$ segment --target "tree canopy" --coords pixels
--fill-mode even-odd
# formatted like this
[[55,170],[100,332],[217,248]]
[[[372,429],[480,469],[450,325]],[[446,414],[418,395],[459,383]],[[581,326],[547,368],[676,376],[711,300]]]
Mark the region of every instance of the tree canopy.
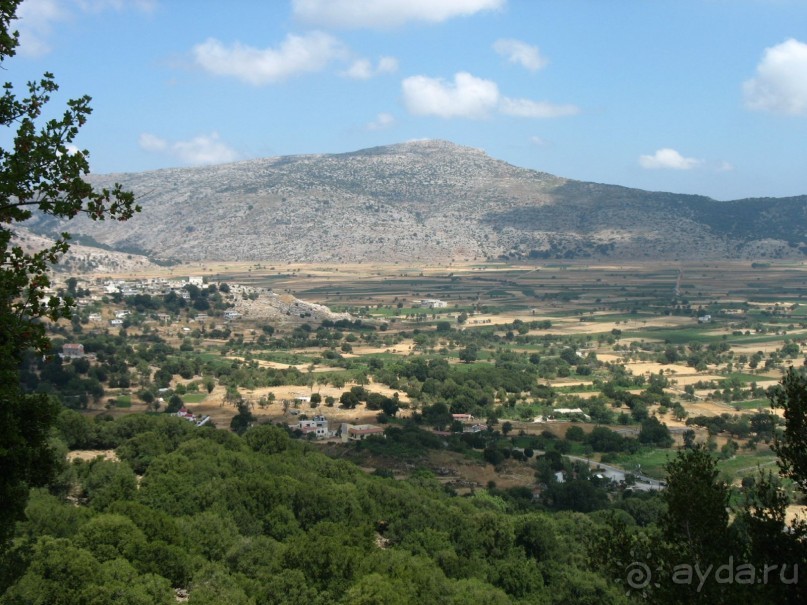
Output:
[[[49,294],[51,266],[69,249],[69,235],[65,232],[46,248],[34,251],[26,250],[14,240],[15,227],[36,214],[67,220],[83,213],[94,220],[126,220],[139,210],[132,193],[117,185],[111,189],[95,190],[85,177],[89,172],[89,151],[74,149],[74,141],[91,113],[90,96],[68,100],[61,117],[45,119],[55,111],[48,105],[58,86],[52,73],[44,73],[41,78],[29,82],[24,93],[17,95],[11,83],[6,83],[0,101],[0,128],[5,130],[3,140],[9,142],[7,148],[0,148],[0,544],[8,534],[12,524],[22,513],[29,486],[43,483],[51,474],[54,464],[47,441],[49,431],[60,408],[45,395],[25,394],[19,386],[19,365],[25,352],[32,348],[42,353],[50,352],[43,321],[69,317],[73,303],[70,297],[63,298]],[[21,0],[1,0],[0,5],[0,67],[15,55],[19,36],[12,26]]]

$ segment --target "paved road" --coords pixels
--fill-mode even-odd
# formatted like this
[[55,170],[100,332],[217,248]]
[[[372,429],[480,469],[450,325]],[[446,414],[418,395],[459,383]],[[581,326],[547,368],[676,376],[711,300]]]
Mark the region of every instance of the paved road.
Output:
[[586,463],[592,470],[596,468],[601,470],[601,474],[617,482],[624,481],[626,474],[632,474],[637,483],[631,487],[644,491],[659,490],[664,488],[666,484],[662,481],[657,480],[638,473],[626,471],[618,467],[601,463],[582,457],[567,455],[566,457],[572,460]]

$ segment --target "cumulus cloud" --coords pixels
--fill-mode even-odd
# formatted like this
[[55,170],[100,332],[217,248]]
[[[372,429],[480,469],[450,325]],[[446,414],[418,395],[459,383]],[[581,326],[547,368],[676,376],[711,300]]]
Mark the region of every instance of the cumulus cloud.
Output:
[[746,106],[750,109],[794,116],[807,115],[807,45],[794,39],[790,39],[780,44],[766,49],[762,59],[757,66],[755,77],[744,82],[743,89]]
[[139,138],[139,145],[144,151],[159,153],[165,153],[179,160],[184,164],[194,166],[198,165],[217,164],[235,161],[239,158],[238,153],[221,140],[217,132],[213,132],[208,135],[199,135],[189,140],[171,142],[151,133],[142,133]]
[[404,102],[409,112],[416,115],[432,115],[445,118],[466,118],[475,119],[484,118],[495,112],[517,117],[542,118],[560,117],[579,113],[579,108],[573,105],[557,105],[546,102],[526,99],[514,99],[502,96],[496,83],[492,81],[478,78],[466,72],[460,72],[455,75],[453,82],[448,82],[443,79],[423,76],[413,76],[405,79],[402,83]]
[[501,56],[506,58],[509,62],[518,64],[531,71],[536,71],[544,67],[548,64],[548,60],[542,56],[538,48],[521,41],[513,39],[499,39],[493,45],[494,51]]
[[368,59],[359,59],[353,62],[349,68],[340,74],[346,77],[361,80],[366,80],[379,75],[393,73],[398,70],[398,62],[396,58],[384,56],[380,58],[375,67]]
[[24,56],[35,57],[46,55],[52,50],[50,39],[54,30],[59,24],[74,18],[77,13],[98,13],[107,10],[125,10],[131,8],[145,12],[151,12],[156,4],[155,0],[75,0],[72,4],[62,0],[25,0],[19,7],[17,11],[17,20],[12,24],[19,32],[19,53]]
[[395,117],[391,114],[382,112],[377,115],[375,120],[367,124],[366,128],[369,130],[382,130],[391,127],[395,122]]
[[567,116],[578,114],[580,110],[577,106],[569,104],[559,105],[541,101],[539,102],[526,99],[514,99],[503,97],[500,103],[500,111],[504,114],[519,117],[542,118],[551,118]]
[[340,41],[329,35],[321,32],[311,32],[301,36],[289,34],[278,48],[260,49],[238,43],[227,46],[215,38],[210,38],[193,48],[193,54],[197,64],[210,73],[225,76],[231,76],[255,86],[278,82],[301,73],[321,71],[333,60],[344,56],[346,51]]
[[703,161],[693,158],[687,158],[683,156],[676,150],[669,148],[663,148],[658,150],[652,155],[641,155],[639,159],[640,166],[646,169],[664,169],[687,170],[697,167]]
[[310,24],[325,27],[354,28],[387,28],[399,26],[409,22],[439,23],[455,17],[469,16],[482,11],[502,9],[505,5],[507,0],[293,0],[293,13],[296,18]]
[[445,118],[461,117],[466,118],[483,118],[496,108],[500,97],[497,84],[491,81],[477,78],[466,72],[460,72],[455,75],[453,82],[449,83],[440,78],[431,78],[424,76],[413,76],[405,79],[402,83],[405,104],[410,113],[417,115],[433,115]]

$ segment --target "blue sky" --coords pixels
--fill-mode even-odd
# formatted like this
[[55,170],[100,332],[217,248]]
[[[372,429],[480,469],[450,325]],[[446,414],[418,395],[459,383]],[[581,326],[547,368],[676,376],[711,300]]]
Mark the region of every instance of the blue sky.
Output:
[[571,178],[658,190],[709,195],[717,199],[807,194],[807,0],[193,0],[25,0],[20,10],[21,46],[17,56],[5,62],[3,76],[17,85],[51,70],[62,87],[55,102],[86,93],[93,97],[94,114],[76,144],[90,151],[93,172],[126,172],[303,153],[337,153],[416,139],[436,138],[478,148],[506,162]]

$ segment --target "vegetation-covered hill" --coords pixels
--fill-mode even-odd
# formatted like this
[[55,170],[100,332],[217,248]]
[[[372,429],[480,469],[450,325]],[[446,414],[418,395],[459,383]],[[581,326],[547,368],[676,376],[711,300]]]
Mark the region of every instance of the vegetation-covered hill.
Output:
[[[432,261],[510,257],[556,258],[597,257],[662,259],[779,257],[802,256],[805,246],[807,196],[783,199],[754,199],[720,202],[701,196],[654,192],[569,180],[536,171],[519,168],[487,156],[484,152],[441,141],[418,141],[343,154],[278,157],[203,168],[170,169],[134,174],[118,174],[94,179],[98,185],[121,182],[137,194],[144,211],[124,225],[71,220],[70,230],[123,251],[143,252],[154,258],[339,262],[366,261]],[[41,218],[30,225],[40,232],[62,231],[65,224]]]
[[132,416],[113,422],[90,422],[75,412],[64,411],[60,420],[60,435],[73,445],[90,443],[116,448],[121,461],[98,459],[67,466],[51,492],[34,492],[12,548],[4,558],[0,580],[0,603],[173,603],[176,588],[194,604],[286,604],[525,603],[624,603],[624,594],[604,577],[586,567],[585,537],[593,535],[598,523],[582,514],[568,513],[554,515],[514,510],[503,499],[483,493],[469,498],[455,498],[426,472],[401,480],[368,475],[351,463],[329,459],[307,444],[290,440],[285,430],[267,425],[252,428],[241,438],[229,432],[193,425],[177,418]]

